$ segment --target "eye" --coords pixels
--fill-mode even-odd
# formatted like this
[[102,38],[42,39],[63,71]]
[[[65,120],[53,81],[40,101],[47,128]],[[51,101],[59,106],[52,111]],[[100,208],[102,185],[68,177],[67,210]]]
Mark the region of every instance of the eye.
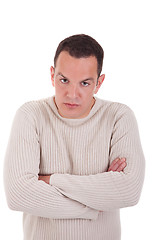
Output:
[[69,81],[66,79],[61,79],[59,80],[63,83],[67,83]]
[[83,87],[84,86],[86,86],[91,85],[87,82],[82,82]]

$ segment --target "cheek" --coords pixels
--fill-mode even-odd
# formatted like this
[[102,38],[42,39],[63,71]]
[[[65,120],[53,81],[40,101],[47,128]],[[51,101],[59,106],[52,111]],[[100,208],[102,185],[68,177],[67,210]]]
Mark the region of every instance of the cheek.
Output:
[[89,106],[90,106],[91,103],[93,99],[93,95],[92,92],[84,95],[83,94],[82,100],[83,98],[83,103],[86,108]]
[[95,90],[94,92],[94,88],[92,88],[87,91],[86,92],[86,97],[88,98],[92,98],[94,94]]
[[63,95],[64,91],[63,87],[60,87],[57,83],[55,86],[55,92],[58,93],[56,94],[60,96]]

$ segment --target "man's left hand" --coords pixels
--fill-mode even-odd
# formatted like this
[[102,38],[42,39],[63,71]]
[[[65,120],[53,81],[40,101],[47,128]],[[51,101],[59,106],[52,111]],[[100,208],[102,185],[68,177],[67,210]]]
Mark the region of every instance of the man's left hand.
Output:
[[126,160],[125,158],[116,158],[111,164],[108,169],[108,171],[117,171],[118,172],[123,171],[123,170],[126,166],[127,165]]

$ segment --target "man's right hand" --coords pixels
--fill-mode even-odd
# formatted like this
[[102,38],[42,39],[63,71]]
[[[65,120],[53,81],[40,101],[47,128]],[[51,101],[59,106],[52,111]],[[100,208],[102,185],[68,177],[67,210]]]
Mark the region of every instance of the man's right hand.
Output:
[[108,173],[110,171],[117,171],[118,172],[123,171],[123,170],[126,166],[127,165],[126,160],[125,158],[116,158],[111,164],[108,169]]

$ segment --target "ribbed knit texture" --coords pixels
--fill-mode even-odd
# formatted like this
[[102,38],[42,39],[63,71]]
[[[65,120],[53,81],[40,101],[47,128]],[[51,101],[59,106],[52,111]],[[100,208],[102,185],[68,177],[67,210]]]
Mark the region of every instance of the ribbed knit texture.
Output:
[[[11,209],[24,212],[23,218],[24,234],[24,240],[120,240],[121,235],[119,209],[137,204],[139,199],[143,183],[144,175],[144,158],[139,136],[137,124],[133,113],[130,108],[123,104],[108,101],[95,97],[95,103],[87,117],[80,119],[68,119],[60,116],[53,100],[53,96],[48,98],[24,103],[17,111],[13,123],[10,137],[6,152],[4,170],[4,179],[6,195],[8,205]],[[113,160],[118,157],[125,157],[127,161],[127,166],[123,172],[107,172],[108,167]],[[46,175],[51,174],[50,185],[38,179],[38,174]]]

